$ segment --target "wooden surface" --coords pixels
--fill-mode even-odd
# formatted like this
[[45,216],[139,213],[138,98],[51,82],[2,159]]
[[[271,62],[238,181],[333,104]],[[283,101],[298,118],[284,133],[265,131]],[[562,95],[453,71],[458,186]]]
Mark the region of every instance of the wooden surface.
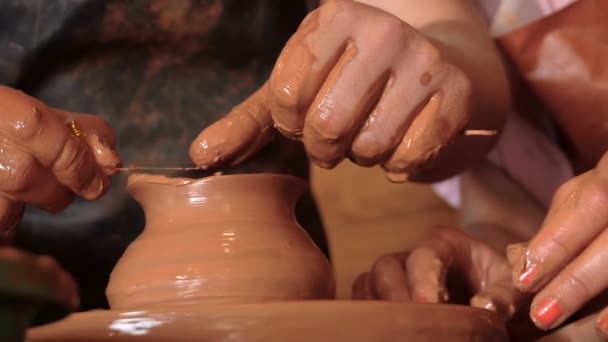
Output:
[[333,170],[326,170],[315,167],[312,170],[312,184],[328,233],[336,275],[337,298],[350,298],[351,283],[357,275],[369,269],[376,258],[386,253],[401,251],[410,247],[419,239],[435,224],[456,222],[456,213],[437,198],[428,186],[412,184],[395,184],[388,181],[380,168],[361,168],[349,162],[344,162]]

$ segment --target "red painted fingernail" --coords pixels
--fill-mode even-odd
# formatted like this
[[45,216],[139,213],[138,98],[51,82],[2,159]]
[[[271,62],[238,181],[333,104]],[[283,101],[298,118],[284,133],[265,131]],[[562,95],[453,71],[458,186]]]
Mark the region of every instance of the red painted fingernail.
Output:
[[421,303],[426,303],[429,301],[424,297],[420,297],[422,296],[416,298],[416,302]]
[[552,327],[559,319],[562,315],[563,311],[562,308],[558,302],[558,299],[554,297],[550,297],[543,300],[538,304],[534,308],[532,314],[532,319],[536,324],[540,328],[544,329],[548,329]]
[[538,268],[536,264],[529,264],[524,270],[521,274],[518,279],[518,282],[525,288],[527,288],[533,283],[538,272]]

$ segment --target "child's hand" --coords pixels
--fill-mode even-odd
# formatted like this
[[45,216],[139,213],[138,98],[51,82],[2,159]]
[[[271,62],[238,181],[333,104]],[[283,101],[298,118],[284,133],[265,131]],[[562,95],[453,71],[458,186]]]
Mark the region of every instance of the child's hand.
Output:
[[272,138],[276,128],[287,137],[301,139],[311,160],[322,167],[331,168],[347,157],[361,165],[368,166],[379,164],[385,168],[393,181],[404,181],[417,175],[432,162],[433,156],[457,136],[467,123],[473,110],[471,100],[471,81],[461,69],[445,57],[445,53],[438,46],[400,19],[379,9],[352,1],[333,1],[311,13],[285,46],[267,83],[256,93],[221,120],[203,131],[191,146],[191,157],[196,164],[205,167],[213,167],[223,163],[236,163],[256,152]]
[[[585,304],[608,287],[608,229],[608,155],[604,155],[596,168],[569,181],[562,185],[555,194],[552,204],[540,231],[527,245],[516,245],[511,247],[510,260],[514,268],[514,280],[522,291],[537,292],[531,307],[531,317],[539,328],[550,329],[562,323]],[[600,314],[597,324],[600,330],[608,337],[608,308]]]
[[[464,293],[473,293],[469,301],[471,306],[488,309],[496,312],[506,319],[512,316],[524,299],[522,293],[516,289],[511,280],[511,270],[506,259],[484,244],[471,238],[456,228],[440,227],[415,248],[407,253],[388,255],[381,258],[375,263],[371,271],[358,277],[353,287],[353,298],[358,299],[377,299],[399,301],[413,301],[431,303],[450,302],[452,298],[463,294],[457,292],[465,286]],[[449,288],[447,280],[448,274],[456,280],[451,284],[457,284],[460,288]]]

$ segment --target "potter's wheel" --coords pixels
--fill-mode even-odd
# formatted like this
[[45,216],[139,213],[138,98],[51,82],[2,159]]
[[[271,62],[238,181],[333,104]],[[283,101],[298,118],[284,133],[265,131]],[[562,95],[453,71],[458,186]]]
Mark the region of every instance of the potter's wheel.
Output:
[[141,204],[146,216],[146,228],[126,251],[112,272],[106,293],[112,309],[77,313],[61,321],[30,329],[27,335],[27,342],[188,341],[420,341],[488,342],[507,340],[502,321],[492,312],[465,306],[397,303],[374,301],[334,301],[334,278],[330,264],[295,219],[295,201],[308,189],[305,181],[290,176],[269,174],[224,176],[201,179],[176,179],[140,174],[129,177],[128,191]]
[[278,303],[206,305],[197,304],[178,307],[125,312],[108,310],[99,310],[74,314],[65,320],[28,330],[27,342],[116,341],[352,341],[484,341],[507,341],[503,324],[494,313],[465,306],[424,304],[411,304],[370,301],[308,301]]

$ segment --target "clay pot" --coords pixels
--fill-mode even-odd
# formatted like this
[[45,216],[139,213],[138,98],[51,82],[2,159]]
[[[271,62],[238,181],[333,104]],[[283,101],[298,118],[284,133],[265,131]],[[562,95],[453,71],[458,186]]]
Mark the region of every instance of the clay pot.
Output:
[[112,309],[128,309],[168,304],[209,303],[247,303],[269,301],[326,299],[334,297],[334,283],[332,270],[327,260],[296,221],[294,211],[296,201],[308,189],[305,181],[291,176],[270,174],[215,176],[197,180],[147,175],[131,175],[127,189],[141,205],[145,213],[146,226],[143,232],[128,248],[112,272],[106,294]]

